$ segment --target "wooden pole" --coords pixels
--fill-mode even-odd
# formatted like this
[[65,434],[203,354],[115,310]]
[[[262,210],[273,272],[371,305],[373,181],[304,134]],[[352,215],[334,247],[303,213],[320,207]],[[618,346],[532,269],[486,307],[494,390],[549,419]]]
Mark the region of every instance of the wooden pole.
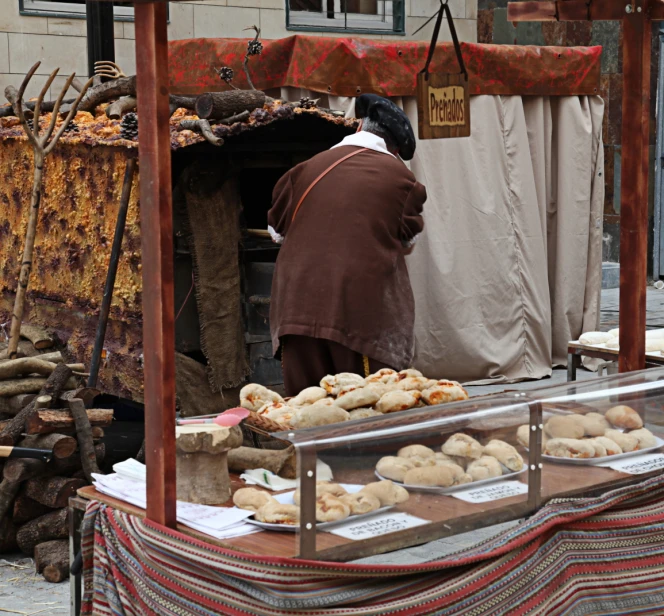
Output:
[[135,3],[135,13],[138,116],[140,120],[139,135],[140,197],[142,254],[145,417],[147,484],[147,518],[166,526],[175,527],[176,519],[174,304],[173,244],[168,79],[167,8],[166,3]]
[[645,368],[646,297],[648,214],[649,128],[651,30],[651,22],[639,4],[631,13],[626,13],[623,19],[623,88],[621,150],[620,275],[619,315],[620,339],[619,369],[621,373]]

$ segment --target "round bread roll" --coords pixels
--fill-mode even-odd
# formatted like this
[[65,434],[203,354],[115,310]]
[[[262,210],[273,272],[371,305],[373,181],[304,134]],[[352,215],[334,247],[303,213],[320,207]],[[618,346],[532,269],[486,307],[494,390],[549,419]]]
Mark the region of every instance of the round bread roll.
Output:
[[303,390],[296,396],[287,401],[289,405],[299,407],[310,405],[319,401],[327,397],[327,391],[320,387],[310,387]]
[[240,402],[241,406],[257,413],[261,407],[270,402],[283,402],[283,398],[278,394],[259,384],[248,384],[241,389],[240,394]]
[[411,460],[404,457],[387,456],[380,459],[376,466],[376,469],[379,474],[387,479],[403,482],[405,476],[408,471],[416,467]]
[[384,395],[392,390],[393,385],[388,385],[378,382],[368,383],[365,387],[379,396],[379,399]]
[[509,470],[515,472],[522,470],[523,466],[523,459],[516,449],[512,445],[500,440],[491,440],[484,448],[484,455],[494,457]]
[[[325,494],[329,494],[338,497],[348,493],[340,484],[321,481],[316,483],[316,496],[317,498]],[[297,488],[293,496],[293,500],[296,506],[300,504],[300,488]]]
[[411,486],[425,486],[450,487],[455,484],[455,473],[451,468],[442,466],[433,466],[435,467],[416,468],[407,472],[404,479],[404,484]]
[[444,404],[468,399],[468,392],[459,385],[448,381],[449,384],[443,384],[439,381],[435,386],[425,389],[422,393],[423,400],[429,405],[433,405]]
[[611,428],[610,424],[602,414],[593,412],[591,412],[581,416],[581,424],[584,429],[585,435],[593,437],[603,436],[606,430]]
[[467,466],[472,460],[472,459],[459,456],[450,456],[441,452],[437,452],[435,455],[435,463],[438,464],[447,462],[451,462],[455,464],[465,470]]
[[566,415],[562,416],[554,416],[549,419],[545,425],[545,429],[548,435],[553,438],[575,439],[579,439],[583,437],[585,433],[584,427],[579,419],[574,415]]
[[595,449],[592,444],[585,440],[562,438],[552,438],[547,443],[545,449],[545,454],[555,457],[564,458],[585,459],[595,457]]
[[440,460],[436,462],[436,467],[443,467],[448,469],[452,472],[455,484],[455,485],[459,483],[462,477],[466,474],[463,468],[457,464],[451,461]]
[[360,492],[352,494],[347,494],[338,498],[349,507],[351,515],[355,515],[366,514],[375,511],[380,508],[380,502],[378,498],[372,495],[365,493]]
[[351,410],[362,407],[369,407],[378,402],[380,398],[376,392],[366,387],[362,387],[340,394],[336,400],[335,404],[345,410]]
[[606,348],[611,349],[619,350],[619,338],[616,337],[611,339],[605,343]]
[[420,371],[410,368],[412,369],[407,369],[399,371],[398,376],[399,380],[403,380],[407,378],[416,377],[423,377],[423,375]]
[[388,384],[397,382],[399,379],[399,374],[395,371],[391,369],[382,369],[377,372],[373,374],[366,378],[366,384],[375,383],[379,383]]
[[415,468],[428,467],[436,465],[436,461],[435,457],[410,456],[409,458],[404,458],[412,463]]
[[491,456],[483,456],[476,460],[475,460],[469,464],[465,472],[472,477],[473,481],[477,481],[502,476],[503,473],[502,468],[498,460]]
[[629,433],[624,433],[613,429],[606,431],[604,436],[615,442],[620,447],[624,453],[635,451],[639,449],[640,445],[638,438]]
[[242,488],[237,490],[233,496],[233,504],[239,508],[249,510],[256,512],[257,511],[267,504],[278,502],[271,495],[264,491],[254,488]]
[[424,458],[435,457],[435,452],[431,449],[423,445],[415,444],[416,445],[411,445],[401,448],[398,452],[397,456],[404,458],[414,457],[415,456]]
[[630,430],[635,430],[643,427],[643,422],[639,414],[630,407],[622,405],[620,405],[607,410],[605,417],[611,423],[613,427]]
[[316,499],[316,520],[319,522],[334,522],[343,520],[349,517],[350,513],[350,507],[339,498],[329,493],[324,493]]
[[472,482],[473,481],[473,477],[467,473],[464,472],[457,482],[457,485],[467,484]]
[[[529,448],[529,443],[531,428],[529,424],[524,424],[517,429],[517,440],[521,445],[527,449]],[[542,432],[542,451],[544,451],[546,443],[549,437],[548,437],[545,432]]]
[[295,429],[301,429],[332,424],[349,420],[350,416],[348,412],[337,406],[332,406],[314,404],[295,410],[290,420],[291,427]]
[[604,457],[607,455],[607,451],[605,447],[601,442],[597,441],[597,437],[589,438],[584,441],[590,443],[594,447],[595,451],[594,458]]
[[428,388],[430,380],[424,377],[409,377],[399,381],[396,385],[396,389],[401,390],[407,391],[411,390],[422,391]]
[[295,407],[279,402],[265,404],[258,412],[258,414],[281,424],[285,427],[290,427],[290,423],[295,413],[298,409]]
[[355,409],[349,412],[349,420],[357,420],[371,417],[380,416],[383,414],[370,408],[361,408],[359,409]]
[[382,396],[375,406],[376,410],[382,413],[389,413],[407,410],[415,407],[421,398],[421,393],[418,391],[405,391],[396,390],[389,391]]
[[465,458],[479,459],[482,455],[483,449],[479,442],[474,439],[473,438],[462,433],[456,433],[449,438],[442,446],[442,453],[451,456],[457,456]]
[[654,447],[657,445],[657,441],[654,435],[648,429],[642,428],[637,430],[634,430],[628,433],[629,435],[638,439],[639,443],[639,449],[644,449]]
[[338,395],[341,390],[349,390],[353,388],[361,387],[365,384],[365,380],[359,375],[352,373],[341,373],[336,375],[328,375],[323,378],[320,383],[320,387],[324,389],[328,394],[334,396]]
[[380,502],[381,507],[403,503],[409,499],[409,495],[406,489],[393,483],[391,480],[382,480],[384,481],[375,482],[368,484],[359,492],[377,497]]
[[605,448],[607,456],[618,455],[623,453],[621,447],[614,441],[607,437],[603,436],[599,436],[592,439],[595,443],[599,443]]
[[299,507],[293,505],[281,504],[276,501],[265,505],[257,511],[254,517],[258,521],[266,523],[290,525],[295,525],[299,524],[300,518],[300,514]]

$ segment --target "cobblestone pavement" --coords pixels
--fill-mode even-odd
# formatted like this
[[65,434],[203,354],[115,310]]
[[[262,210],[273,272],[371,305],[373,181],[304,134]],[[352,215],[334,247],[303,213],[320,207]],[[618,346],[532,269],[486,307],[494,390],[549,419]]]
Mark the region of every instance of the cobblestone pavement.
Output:
[[[69,614],[69,584],[65,582],[58,584],[50,584],[34,574],[33,561],[22,556],[1,556],[0,561],[0,615],[13,614],[22,616],[40,614],[57,616]],[[503,524],[440,540],[389,554],[370,557],[356,562],[378,564],[416,564],[438,559],[486,540],[519,522],[510,522]],[[507,385],[499,385],[470,388],[471,395],[480,395],[488,393],[497,393],[505,389],[516,390],[527,390],[566,382],[566,370],[554,370],[552,377],[546,380]],[[605,331],[618,326],[618,289],[602,290],[601,329]],[[664,327],[664,292],[650,287],[647,296],[647,324],[649,328]],[[580,369],[577,374],[578,379],[595,378],[596,374]]]

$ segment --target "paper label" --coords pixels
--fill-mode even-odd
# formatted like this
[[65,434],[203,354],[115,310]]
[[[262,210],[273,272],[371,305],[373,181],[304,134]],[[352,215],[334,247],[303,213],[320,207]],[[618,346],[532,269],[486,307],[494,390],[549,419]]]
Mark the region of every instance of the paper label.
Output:
[[386,513],[355,523],[349,523],[332,528],[325,531],[352,540],[363,540],[405,530],[409,528],[425,525],[431,522],[405,513]]
[[605,463],[596,466],[607,467],[617,471],[634,475],[648,473],[660,469],[664,469],[664,454],[658,453],[652,453],[639,456],[634,456],[613,462]]
[[473,504],[478,504],[502,499],[528,493],[528,485],[518,481],[503,481],[472,489],[456,491],[448,495]]

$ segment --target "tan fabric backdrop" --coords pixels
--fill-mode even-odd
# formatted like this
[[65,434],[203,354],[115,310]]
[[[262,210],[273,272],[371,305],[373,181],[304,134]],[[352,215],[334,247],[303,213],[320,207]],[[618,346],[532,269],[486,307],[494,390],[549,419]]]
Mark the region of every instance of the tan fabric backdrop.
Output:
[[[518,97],[478,96],[471,99],[472,136],[468,138],[420,141],[410,168],[427,189],[429,198],[425,206],[425,230],[407,261],[416,302],[415,351],[414,365],[429,376],[451,378],[467,382],[511,381],[549,376],[552,365],[566,365],[566,342],[598,327],[601,283],[602,215],[604,194],[602,132],[603,102],[600,97]],[[353,99],[322,96],[321,104],[353,113]],[[398,101],[417,127],[416,102],[410,98]],[[281,95],[293,100],[307,92],[286,90]]]

